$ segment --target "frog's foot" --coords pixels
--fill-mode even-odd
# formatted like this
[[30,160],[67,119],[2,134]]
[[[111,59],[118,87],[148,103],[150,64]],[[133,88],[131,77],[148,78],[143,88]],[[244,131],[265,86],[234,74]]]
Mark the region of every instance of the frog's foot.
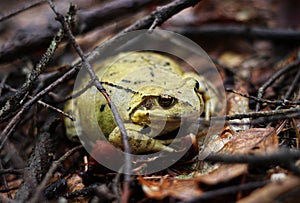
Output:
[[[147,135],[147,133],[141,133],[142,127],[135,124],[125,124],[126,132],[127,130],[128,139],[131,149],[131,153],[136,154],[151,152],[165,151],[170,152],[175,152],[175,149],[172,148],[165,145],[172,143],[171,142],[171,140],[160,140],[152,138]],[[123,147],[121,135],[118,127],[116,127],[111,133],[108,138],[110,143],[114,145],[116,147],[123,149]]]

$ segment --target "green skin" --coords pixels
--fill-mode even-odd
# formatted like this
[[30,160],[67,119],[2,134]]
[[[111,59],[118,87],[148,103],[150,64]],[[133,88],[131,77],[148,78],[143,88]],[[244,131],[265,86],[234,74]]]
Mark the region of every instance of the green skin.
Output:
[[[173,131],[180,127],[180,122],[182,117],[199,117],[204,111],[206,120],[214,113],[218,100],[212,85],[206,82],[204,78],[192,72],[188,72],[184,73],[177,63],[165,56],[159,54],[148,52],[130,52],[120,54],[117,56],[109,59],[95,68],[96,73],[111,99],[115,104],[124,123],[128,135],[132,153],[138,154],[141,153],[164,151],[172,152],[176,150],[168,146],[172,140],[160,140],[155,138]],[[69,139],[73,141],[78,140],[78,136],[86,136],[93,141],[106,138],[115,146],[122,149],[122,141],[119,129],[116,125],[110,109],[102,94],[97,91],[95,87],[90,88],[79,97],[66,103],[65,107],[65,111],[70,113],[75,117],[76,121],[72,122],[69,118],[65,118],[66,132]],[[80,89],[84,88],[89,81],[89,77],[85,77],[80,85]],[[77,133],[74,126],[76,125],[79,130]]]

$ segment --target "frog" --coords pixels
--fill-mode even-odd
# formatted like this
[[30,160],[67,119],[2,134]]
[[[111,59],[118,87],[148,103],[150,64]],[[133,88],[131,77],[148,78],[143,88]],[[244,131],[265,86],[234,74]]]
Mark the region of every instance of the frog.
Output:
[[[94,65],[94,70],[98,77],[102,85],[117,108],[119,114],[124,123],[130,145],[131,153],[136,154],[142,154],[161,151],[172,152],[177,150],[169,146],[175,139],[160,139],[165,135],[175,132],[180,127],[182,119],[192,117],[196,119],[202,116],[208,120],[215,112],[219,102],[216,89],[212,84],[203,77],[192,71],[184,71],[177,61],[169,56],[159,53],[147,51],[139,52],[125,52],[109,58],[98,64]],[[73,141],[78,141],[78,137],[85,136],[94,141],[99,140],[106,140],[117,148],[123,150],[123,144],[120,129],[116,124],[112,113],[107,101],[93,85],[77,98],[68,101],[65,105],[64,110],[75,118],[75,122],[65,117],[66,134],[68,138]],[[91,80],[86,75],[79,86],[82,89],[86,88]]]

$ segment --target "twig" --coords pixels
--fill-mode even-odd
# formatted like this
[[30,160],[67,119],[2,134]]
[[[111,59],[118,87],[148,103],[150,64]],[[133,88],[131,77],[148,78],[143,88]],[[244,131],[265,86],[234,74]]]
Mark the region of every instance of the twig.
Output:
[[11,11],[7,13],[2,14],[2,16],[0,16],[0,22],[1,22],[20,13],[34,7],[39,5],[45,2],[45,0],[35,0],[37,1],[30,2],[22,7],[21,8],[17,8],[16,10]]
[[[157,26],[159,26],[164,22],[182,10],[189,7],[192,7],[199,3],[202,0],[176,0],[164,6],[159,7],[149,15],[138,21],[124,30],[125,33],[131,31],[139,29],[147,29],[151,27],[153,25],[152,29],[153,29]],[[154,25],[153,24],[154,21],[156,21]]]
[[280,40],[296,42],[294,41],[300,41],[300,31],[296,29],[278,28],[260,27],[256,26],[242,25],[244,24],[236,25],[214,24],[210,25],[195,26],[194,27],[188,26],[167,26],[166,29],[179,33],[189,37],[210,37],[214,36],[218,37],[220,36],[224,37],[227,36],[234,37],[236,36],[250,38],[257,38],[269,40]]
[[78,97],[82,94],[88,89],[93,86],[93,81],[89,81],[87,85],[83,88],[76,92],[58,101],[59,102],[64,102],[73,98],[73,99]]
[[291,114],[300,115],[300,108],[292,108],[288,109],[274,110],[255,112],[252,112],[240,114],[226,115],[224,118],[223,116],[217,117],[212,117],[212,120],[225,120],[223,119],[230,120],[236,119],[251,118],[269,117],[280,115],[284,115]]
[[[51,105],[40,100],[38,100],[37,103],[45,107],[46,108],[48,108],[62,115],[71,119],[72,120],[74,120],[74,118],[70,115],[59,109]],[[0,88],[4,87],[5,88],[13,92],[16,92],[17,90],[6,84],[2,85],[3,84],[0,84]],[[33,98],[33,97],[29,95],[26,96],[31,99]]]
[[289,169],[297,175],[300,176],[300,169],[297,167],[295,167],[295,161],[299,159],[300,157],[300,151],[296,150],[283,150],[283,149],[279,151],[271,154],[263,155],[236,155],[214,154],[210,154],[204,161],[214,162],[231,163],[247,163],[257,167],[260,166],[274,165],[278,165],[283,166]]
[[289,99],[292,95],[292,93],[296,87],[297,83],[299,83],[300,75],[300,69],[299,69],[292,83],[289,87],[289,88],[284,97],[285,99]]
[[[300,62],[300,59],[298,59],[292,63],[289,64],[283,68],[282,68],[278,71],[267,81],[259,88],[257,98],[261,99],[266,89],[276,80],[282,75],[286,72],[299,66]],[[256,107],[256,111],[258,111],[260,107],[260,103],[257,103]]]
[[24,170],[22,169],[1,169],[0,171],[0,175],[3,174],[15,174],[19,175],[23,173]]
[[273,104],[285,106],[286,105],[299,105],[300,103],[299,99],[298,101],[282,100],[278,100],[272,101],[274,100],[269,100],[261,98],[260,98],[246,94],[236,91],[232,89],[226,89],[226,91],[234,93],[239,95],[256,101],[256,102],[263,103]]
[[270,122],[286,119],[296,118],[300,116],[300,112],[297,113],[285,114],[271,116],[269,117],[259,117],[252,119],[248,122],[241,123],[237,121],[226,121],[226,124],[231,125],[252,125],[265,123]]
[[42,195],[42,191],[43,191],[47,184],[50,180],[54,173],[57,169],[62,163],[64,161],[74,153],[77,151],[82,149],[84,147],[81,145],[76,147],[75,147],[70,150],[63,155],[62,157],[57,160],[53,162],[50,168],[46,174],[43,180],[38,187],[37,187],[33,196],[28,202],[34,203],[39,201],[40,196]]

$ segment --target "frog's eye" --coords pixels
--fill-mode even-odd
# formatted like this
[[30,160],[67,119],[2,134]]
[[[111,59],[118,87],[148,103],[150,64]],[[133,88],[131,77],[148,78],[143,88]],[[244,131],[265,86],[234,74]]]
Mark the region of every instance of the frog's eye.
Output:
[[166,108],[170,107],[174,104],[175,100],[175,98],[169,95],[163,94],[159,96],[157,102],[158,100],[159,105],[164,108]]
[[196,91],[198,91],[200,86],[198,81],[196,80],[195,86],[194,89]]

